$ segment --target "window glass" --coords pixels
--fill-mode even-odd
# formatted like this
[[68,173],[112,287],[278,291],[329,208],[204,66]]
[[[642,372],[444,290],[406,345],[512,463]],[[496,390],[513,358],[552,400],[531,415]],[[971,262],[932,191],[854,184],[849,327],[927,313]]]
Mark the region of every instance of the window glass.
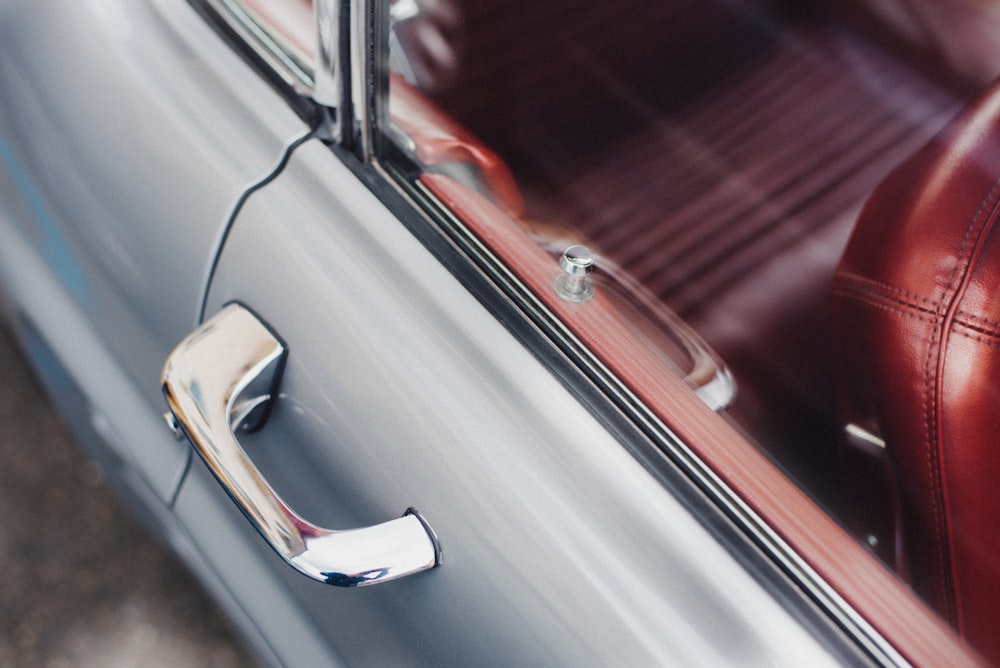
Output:
[[597,258],[598,274],[630,327],[698,388],[700,369],[724,362],[739,391],[713,389],[717,404],[827,507],[839,509],[838,450],[841,433],[831,377],[826,290],[862,200],[880,178],[935,131],[959,101],[837,21],[783,10],[777,3],[590,1],[397,0],[390,3],[390,118],[406,140],[399,140],[426,173],[444,176],[481,194],[555,258],[574,243],[586,246]]
[[[954,58],[923,52],[875,11],[777,2],[593,0],[390,0],[389,122],[395,153],[387,159],[448,206],[589,345],[619,346],[601,359],[612,366],[624,356],[640,363],[624,366],[628,386],[643,399],[657,395],[656,367],[665,369],[683,380],[831,514],[847,523],[858,502],[849,483],[857,471],[845,467],[845,435],[835,387],[828,291],[833,274],[865,198],[890,170],[931,138],[966,101],[972,88],[942,85],[939,74]],[[896,553],[890,509],[884,517],[865,520],[856,536],[888,565],[906,573],[902,555]],[[560,277],[563,252],[579,245],[597,268],[585,278],[596,296],[560,293],[559,279],[579,287],[579,279]],[[867,471],[885,466],[875,433],[874,449]],[[879,497],[863,512],[883,513]],[[572,309],[591,298],[599,306]]]

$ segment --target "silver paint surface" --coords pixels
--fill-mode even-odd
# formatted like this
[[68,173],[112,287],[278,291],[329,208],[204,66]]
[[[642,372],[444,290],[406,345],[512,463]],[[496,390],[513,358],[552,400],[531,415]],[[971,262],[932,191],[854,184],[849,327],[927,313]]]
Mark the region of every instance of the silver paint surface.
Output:
[[[159,408],[159,373],[166,355],[193,324],[216,239],[232,207],[247,185],[270,171],[289,138],[303,130],[303,124],[271,89],[184,3],[85,0],[71,3],[44,0],[37,2],[0,2],[0,216],[17,231],[68,294],[74,313],[112,355],[130,386],[118,389]],[[146,448],[140,435],[133,438],[117,416],[112,421],[150,485],[166,499],[188,455],[183,443],[161,451]],[[23,309],[45,310],[47,305],[21,300]]]

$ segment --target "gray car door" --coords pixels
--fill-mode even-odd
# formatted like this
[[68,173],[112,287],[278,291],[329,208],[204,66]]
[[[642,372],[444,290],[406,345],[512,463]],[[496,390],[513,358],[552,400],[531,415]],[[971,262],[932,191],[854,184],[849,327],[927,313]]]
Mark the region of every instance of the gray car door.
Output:
[[[207,316],[234,302],[244,306],[283,340],[289,352],[268,420],[255,434],[238,433],[239,445],[278,496],[308,522],[337,530],[380,524],[414,507],[438,536],[442,552],[439,566],[394,581],[366,587],[340,588],[309,579],[289,568],[247,521],[255,509],[234,505],[204,465],[195,462],[181,490],[174,510],[219,575],[248,611],[282,663],[309,665],[323,646],[352,665],[632,665],[756,663],[818,664],[831,659],[828,646],[727,549],[658,476],[633,455],[557,375],[414,236],[328,145],[314,139],[297,148],[281,175],[249,198],[232,227],[209,293]],[[287,616],[270,600],[273,593],[312,621]]]

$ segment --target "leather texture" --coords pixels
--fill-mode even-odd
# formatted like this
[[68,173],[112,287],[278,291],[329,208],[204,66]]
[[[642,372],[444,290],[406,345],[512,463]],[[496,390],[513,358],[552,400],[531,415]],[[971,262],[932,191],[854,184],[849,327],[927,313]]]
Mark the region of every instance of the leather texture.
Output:
[[[867,203],[835,275],[832,290],[832,322],[844,419],[878,433],[885,441],[890,470],[883,491],[898,486],[898,497],[886,504],[865,495],[851,498],[857,514],[899,528],[901,550],[894,558],[916,589],[992,661],[1000,661],[1000,498],[1000,262],[997,226],[1000,180],[1000,86],[996,86],[970,106],[934,140],[896,170],[877,188]],[[898,502],[899,518],[871,517],[874,513],[892,513],[891,503]]]

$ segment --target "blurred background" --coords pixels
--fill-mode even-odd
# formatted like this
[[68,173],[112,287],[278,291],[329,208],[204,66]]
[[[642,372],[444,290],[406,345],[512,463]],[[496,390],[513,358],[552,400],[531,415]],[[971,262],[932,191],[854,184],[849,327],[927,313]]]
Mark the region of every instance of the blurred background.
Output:
[[84,457],[51,407],[5,330],[0,329],[0,582],[0,666],[33,667],[115,668],[119,667],[256,666],[254,658],[240,646],[224,618],[182,564],[128,515],[102,480],[99,470]]

